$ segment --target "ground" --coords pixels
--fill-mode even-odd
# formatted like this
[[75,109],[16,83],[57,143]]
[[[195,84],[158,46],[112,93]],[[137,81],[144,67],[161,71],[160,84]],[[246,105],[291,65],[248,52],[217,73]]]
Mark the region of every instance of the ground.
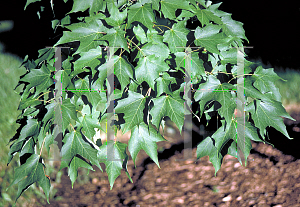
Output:
[[[161,170],[142,149],[138,155],[137,168],[135,168],[132,159],[128,162],[128,170],[134,183],[130,182],[124,171],[121,174],[116,180],[113,188],[111,191],[108,181],[107,174],[101,172],[98,168],[95,172],[91,171],[88,182],[85,184],[81,185],[76,182],[73,190],[66,170],[63,170],[64,173],[61,178],[61,183],[56,186],[57,191],[54,197],[49,204],[43,206],[57,206],[61,207],[74,206],[89,206],[93,207],[104,206],[137,206],[141,207],[148,206],[191,206],[195,207],[210,206],[230,207],[234,206],[245,207],[253,206],[261,207],[274,206],[279,207],[300,206],[300,158],[297,154],[298,140],[293,143],[283,136],[279,137],[280,133],[275,130],[270,130],[269,136],[280,139],[282,143],[288,143],[292,145],[296,145],[290,153],[286,153],[286,149],[281,147],[282,151],[277,149],[281,146],[275,148],[267,144],[252,142],[253,147],[248,158],[247,166],[241,166],[237,160],[233,157],[226,155],[220,170],[215,178],[214,173],[214,168],[207,156],[196,162],[190,161],[176,161],[176,159],[183,159],[183,147],[182,140],[177,140],[175,135],[166,138],[175,142],[171,145],[166,142],[158,142],[158,150],[162,147],[166,149],[158,154]],[[290,115],[298,121],[290,122],[284,119],[291,137],[300,138],[300,113],[293,111]],[[196,149],[194,146],[193,151],[193,156],[196,157]]]

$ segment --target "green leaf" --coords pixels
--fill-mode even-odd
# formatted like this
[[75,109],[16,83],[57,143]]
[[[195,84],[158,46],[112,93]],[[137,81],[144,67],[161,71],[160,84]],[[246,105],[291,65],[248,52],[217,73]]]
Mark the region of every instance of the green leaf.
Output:
[[80,54],[81,56],[74,64],[74,70],[80,70],[85,67],[89,67],[91,68],[93,72],[93,77],[95,72],[93,69],[95,69],[100,63],[99,59],[102,58],[102,51],[100,46],[95,49],[91,49],[87,52],[83,52]]
[[202,26],[207,25],[208,25],[210,21],[213,21],[218,24],[222,24],[221,18],[220,18],[217,16],[212,12],[206,9],[197,9],[197,10],[196,14],[199,21],[201,22]]
[[226,35],[229,36],[229,35],[239,37],[239,38],[247,40],[249,44],[249,40],[246,38],[244,29],[243,28],[243,23],[236,21],[231,18],[231,16],[223,16],[222,19],[223,24],[222,27],[223,33],[224,31]]
[[201,115],[205,104],[211,100],[214,100],[219,102],[222,106],[219,110],[220,115],[225,118],[226,122],[230,123],[236,105],[235,102],[236,102],[232,96],[230,92],[234,87],[230,84],[226,83],[220,84],[219,80],[217,79],[213,76],[208,76],[208,80],[206,83],[200,84],[194,96],[195,100],[199,102],[199,100]]
[[138,93],[133,92],[129,90],[128,93],[128,97],[118,101],[118,105],[115,108],[115,113],[124,113],[124,119],[125,121],[124,128],[122,128],[122,132],[123,134],[130,130],[135,126],[140,124],[143,120],[143,111],[145,107],[146,97]]
[[[218,10],[219,6],[223,3],[221,2],[217,4],[214,4],[212,5],[207,8],[206,9],[212,12],[217,16],[220,17],[227,16],[231,16],[231,14],[220,10]],[[203,1],[205,0],[201,0]]]
[[28,97],[29,93],[30,92],[26,91],[28,87],[27,87],[21,97],[21,100],[19,105],[18,110],[22,110],[27,108],[29,106],[33,107],[37,105],[41,104],[41,101],[37,100],[33,95],[30,97]]
[[152,5],[152,8],[158,11],[160,12],[158,13],[161,13],[159,9],[159,4],[160,0],[148,0],[151,1]]
[[108,30],[102,23],[101,20],[95,20],[95,21],[75,23],[65,27],[70,30],[72,31],[65,31],[64,30],[63,35],[60,39],[54,46],[55,47],[58,45],[62,44],[76,41],[80,41],[80,45],[78,49],[73,55],[75,55],[82,52],[87,52],[91,49],[95,49],[99,46],[99,42],[95,41],[96,40],[101,38]]
[[72,160],[69,167],[69,170],[68,174],[71,180],[72,185],[72,189],[73,189],[73,185],[78,175],[78,169],[79,167],[83,167],[89,169],[93,171],[95,171],[89,163],[88,163],[83,159],[79,157],[75,156]]
[[101,96],[98,91],[97,92],[95,88],[94,90],[93,90],[89,93],[87,99],[88,97],[88,101],[92,104],[92,106],[96,107],[101,100],[102,100]]
[[153,11],[153,10],[149,4],[142,5],[142,4],[138,2],[130,7],[129,6],[128,17],[128,22],[127,24],[129,25],[135,21],[141,22],[142,24],[148,28],[151,28],[153,25],[153,23],[156,23],[155,17]]
[[[123,91],[126,86],[130,83],[130,79],[133,79],[133,68],[132,64],[130,64],[125,56],[122,56],[122,57],[114,55],[112,58],[113,58],[114,66],[114,73],[117,77],[121,85],[121,91]],[[99,72],[99,83],[102,85],[104,81],[107,77],[107,68],[108,64],[107,62],[103,64],[98,68]]]
[[157,89],[155,90],[157,93],[157,97],[161,95],[162,93],[171,94],[172,92],[170,90],[170,83],[176,83],[176,79],[175,78],[170,76],[169,74],[164,72],[162,76],[162,77],[157,78],[156,81],[157,85]]
[[[205,69],[203,65],[204,64],[203,60],[199,58],[198,54],[200,54],[197,52],[192,52],[191,57],[191,76],[192,82],[195,78],[202,79],[198,76],[206,76],[205,73]],[[183,73],[185,69],[185,61],[187,57],[187,54],[184,52],[177,52],[176,54],[175,52],[176,69],[181,70]],[[181,69],[182,68],[184,69]]]
[[73,131],[67,134],[66,134],[63,140],[64,144],[62,147],[61,151],[62,159],[60,170],[65,167],[69,166],[69,165],[74,157],[77,154],[89,160],[93,164],[95,164],[102,172],[102,169],[100,165],[97,156],[98,150],[92,147],[90,142],[84,140],[82,137],[81,133],[77,131]]
[[253,86],[254,78],[247,76],[249,77],[244,78],[244,82],[242,83],[237,84],[238,86],[236,87],[239,87],[244,90],[245,96],[248,97],[259,99],[264,101],[273,102],[273,100],[269,98],[269,97],[264,94],[262,94],[259,90],[254,87]]
[[94,128],[100,128],[100,125],[96,124],[98,123],[98,121],[97,119],[92,117],[92,115],[85,115],[84,117],[80,117],[79,119],[82,127],[84,128],[82,129],[84,134],[87,138],[92,139],[94,137],[95,133],[96,133]]
[[288,138],[291,139],[286,130],[286,126],[284,125],[282,117],[288,118],[295,121],[285,110],[280,102],[275,101],[271,102],[258,100],[255,100],[245,107],[245,111],[249,111],[250,112],[252,116],[251,116],[254,121],[256,128],[257,126],[260,130],[260,134],[263,138],[264,137],[264,133],[267,126],[271,126],[282,133],[283,134]]
[[24,111],[23,116],[28,116],[29,115],[33,117],[37,115],[38,114],[40,110],[35,108],[26,108]]
[[128,52],[129,52],[129,50],[127,46],[127,42],[124,36],[126,32],[119,28],[115,27],[116,28],[109,29],[107,32],[107,34],[97,40],[101,41],[106,40],[109,42],[109,46],[112,47],[116,47],[118,50],[118,47],[122,47],[124,49]]
[[183,0],[161,0],[161,10],[163,13],[165,18],[174,19],[176,18],[175,13],[176,10],[179,9],[183,9],[188,10],[190,9],[189,4],[187,1]]
[[139,54],[138,57],[142,58],[145,54],[146,56],[155,55],[155,57],[160,58],[164,60],[165,59],[169,57],[170,51],[168,47],[164,44],[163,43],[155,44],[151,42],[149,43],[148,43],[142,47],[138,54]]
[[78,119],[76,115],[75,105],[70,102],[70,99],[66,99],[61,102],[63,103],[58,105],[62,108],[61,109],[63,118],[67,124],[67,120],[73,119],[74,120],[78,121]]
[[32,3],[39,1],[42,1],[40,0],[27,0],[26,4],[24,8],[25,11],[27,7],[27,6]]
[[181,14],[175,19],[180,21],[189,19],[194,16],[194,13],[190,12],[192,11],[182,10]]
[[[246,60],[244,62],[244,74],[248,74],[252,72],[252,70],[250,66],[251,66],[251,62],[250,62]],[[231,71],[232,75],[237,76],[237,69],[238,69],[237,65],[236,65],[232,67]]]
[[19,152],[27,140],[28,137],[34,137],[34,138],[38,136],[40,129],[40,124],[37,120],[29,118],[27,121],[27,124],[23,127],[17,140],[10,146],[10,150],[8,154],[9,158],[8,159],[8,164],[11,161],[14,155],[12,155],[16,152]]
[[171,52],[173,53],[177,52],[182,51],[185,49],[183,48],[175,48],[178,47],[185,47],[187,42],[187,35],[189,32],[189,30],[185,28],[186,24],[186,21],[180,21],[180,22],[173,24],[172,29],[165,32],[163,41],[166,42],[167,42]]
[[42,48],[44,49],[40,49],[38,52],[39,54],[38,59],[35,60],[36,65],[37,65],[42,62],[46,60],[48,61],[48,64],[50,60],[54,58],[55,54],[55,48]]
[[41,68],[32,70],[21,79],[21,81],[27,82],[30,83],[27,87],[29,88],[34,87],[36,87],[36,94],[38,94],[43,91],[47,90],[54,82],[51,77],[51,73],[47,67],[43,64]]
[[74,0],[74,3],[71,11],[66,14],[68,14],[78,12],[80,11],[83,12],[88,9],[89,9],[89,11],[90,17],[94,12],[103,11],[101,10],[106,9],[102,7],[106,5],[102,3],[104,3],[103,1],[93,0],[87,0],[83,1],[79,0]]
[[259,90],[264,94],[268,92],[272,92],[274,94],[274,98],[275,100],[280,102],[281,100],[281,96],[279,90],[275,85],[274,83],[281,78],[275,73],[273,68],[268,69],[264,69],[260,66],[258,67],[257,67],[252,77],[254,77],[255,81],[253,85],[255,87]]
[[91,91],[89,84],[89,78],[87,75],[86,77],[82,79],[82,78],[79,79],[75,81],[75,89],[74,94],[75,92],[77,96],[79,96],[86,95],[84,96],[89,97],[89,94],[91,94],[90,89]]
[[89,106],[85,105],[84,107],[83,105],[83,110],[87,111],[89,113],[84,114],[83,117],[79,117],[80,125],[79,127],[81,128],[82,126],[82,131],[86,137],[92,140],[92,139],[96,133],[95,130],[95,128],[98,128],[104,131],[100,125],[99,126],[98,121],[99,111],[97,114],[96,111],[92,114],[90,112]]
[[15,141],[11,146],[10,144],[10,149],[8,155],[8,159],[7,166],[10,163],[13,158],[15,153],[18,152],[20,152],[22,150],[23,146],[26,141],[24,140],[22,141]]
[[138,25],[134,27],[133,30],[134,34],[135,34],[137,39],[142,43],[140,44],[145,44],[147,41],[146,35],[143,29],[140,25]]
[[158,161],[157,152],[157,146],[156,142],[165,141],[166,141],[161,135],[161,134],[154,129],[153,126],[149,125],[149,131],[148,129],[148,125],[142,122],[139,126],[135,126],[132,131],[131,136],[128,143],[128,149],[132,157],[134,164],[138,153],[142,148],[157,165],[160,168]]
[[[110,184],[111,190],[113,187],[113,185],[116,178],[121,174],[120,169],[124,168],[127,175],[131,182],[133,182],[127,170],[128,155],[126,154],[126,150],[127,144],[119,142],[114,142],[113,140],[109,140],[106,144],[101,146],[98,155],[100,162],[104,163],[106,167],[106,171],[108,175],[108,179]],[[110,161],[107,156],[108,152],[114,154],[114,157]]]
[[67,59],[65,59],[62,63],[63,72],[64,70],[66,74],[69,75],[70,75],[71,71],[72,73],[72,68],[73,64],[70,62],[74,60],[75,59],[71,56],[68,56]]
[[43,165],[40,161],[41,157],[40,156],[36,154],[32,154],[26,161],[26,162],[15,170],[15,176],[14,180],[8,188],[13,185],[17,183],[18,183],[18,189],[16,201],[18,199],[24,190],[25,190],[31,185],[36,182],[40,185],[45,193],[47,200],[49,204],[50,180],[44,175]]
[[199,2],[203,7],[207,8],[206,2],[207,4],[209,3],[204,0],[197,0],[197,2]]
[[140,0],[140,2],[143,6],[145,3],[151,3],[152,0]]
[[49,146],[54,143],[54,138],[52,134],[47,134],[47,133],[49,129],[51,124],[46,124],[46,126],[41,128],[38,138],[39,146],[40,149],[43,145],[45,149],[46,147],[46,149],[48,153],[48,157],[50,152],[50,148]]
[[147,34],[147,38],[149,43],[152,42],[150,43],[157,44],[161,44],[159,43],[163,44],[163,36],[159,35],[157,31],[155,29],[149,28],[148,27]]
[[194,41],[197,46],[205,47],[209,52],[215,53],[220,55],[220,52],[218,48],[217,47],[218,45],[227,41],[226,37],[223,32],[219,34],[219,30],[222,28],[218,25],[214,25],[210,24],[211,25],[208,25],[203,28],[197,27],[195,31],[195,41]]
[[133,68],[132,63],[131,65],[126,57],[127,56],[121,56],[123,57],[118,56],[118,60],[117,61],[114,65],[114,72],[118,79],[121,85],[121,91],[123,91],[126,86],[130,83],[130,79],[133,79]]
[[60,70],[61,72],[61,76],[62,90],[64,90],[68,88],[68,86],[71,86],[72,84],[71,78],[68,74],[68,71],[64,70]]
[[197,152],[196,150],[197,155],[197,159],[201,158],[205,156],[209,156],[209,159],[210,161],[213,165],[215,169],[215,177],[217,172],[221,167],[223,157],[221,154],[214,145],[214,142],[212,138],[208,136],[197,146]]
[[28,118],[30,119],[27,120],[27,124],[22,128],[20,135],[22,137],[21,139],[32,136],[37,135],[39,132],[40,126],[39,122],[35,119]]
[[[257,132],[257,128],[250,123],[251,122],[245,121],[241,118],[243,117],[236,117],[234,121],[238,124],[237,120],[240,120],[240,123],[245,123],[243,124],[244,130],[244,137],[240,136],[239,133],[236,133],[236,138],[232,138],[234,139],[235,146],[235,153],[233,154],[231,153],[230,155],[237,157],[241,164],[242,164],[242,161],[239,154],[237,153],[237,145],[241,150],[242,152],[246,161],[250,153],[251,148],[252,150],[252,145],[250,139],[257,142],[262,142],[267,143],[272,145],[272,144],[260,139]],[[229,126],[233,128],[233,130],[237,131],[237,125],[235,124],[233,124]],[[245,162],[245,167],[247,164],[247,162]]]
[[[97,13],[97,14],[89,16],[85,16],[84,19],[85,22],[88,22],[97,21],[97,20],[106,18],[106,16],[102,13]],[[105,4],[102,11],[101,9],[100,11],[104,12],[105,8]]]
[[146,81],[151,88],[154,89],[155,79],[157,79],[159,77],[159,73],[168,70],[168,65],[160,58],[156,58],[155,55],[149,55],[140,59],[136,68],[135,67],[136,75],[136,79],[139,83],[143,83],[141,82]]
[[[221,152],[223,149],[225,144],[231,139],[236,139],[237,131],[236,126],[236,122],[233,120],[229,121],[231,122],[226,122],[226,129],[225,126],[225,121],[223,120],[221,120],[222,125],[212,136],[212,137],[215,141],[215,144],[214,144],[218,151]],[[243,146],[242,145],[241,143],[245,142],[245,140],[241,140],[241,137],[239,137],[238,142],[239,146]],[[249,141],[251,147],[251,142],[250,142],[249,138],[245,139],[247,140],[246,144],[249,144]],[[249,151],[250,153],[250,150]]]
[[[101,87],[103,85],[104,81],[107,77],[107,70],[111,69],[107,67],[109,66],[108,61],[109,60],[106,60],[106,62],[98,67],[97,69],[99,72],[97,82],[98,82],[97,84]],[[119,58],[121,57],[114,55],[111,57],[113,60],[112,59],[114,67],[115,69],[115,66],[116,62],[120,60]]]
[[42,118],[42,122],[47,123],[48,121],[49,120],[53,118],[54,116],[55,103],[56,104],[54,101],[53,103],[51,103],[45,106],[45,107],[47,110],[47,111],[43,119]]
[[236,48],[232,48],[230,49],[225,51],[221,51],[221,56],[222,54],[221,60],[221,64],[224,65],[228,63],[233,64],[237,64],[237,54],[238,56],[237,50]]
[[[50,110],[46,113],[47,119],[54,118],[58,122],[56,123],[62,127],[62,132],[64,135],[66,128],[67,130],[67,126],[69,126],[70,122],[72,119],[78,121],[79,121],[77,117],[75,109],[75,105],[70,102],[70,99],[66,99],[61,102],[63,103],[58,102],[53,105],[52,105],[48,107],[49,108],[45,107]],[[53,113],[57,111],[61,113]],[[55,114],[55,118],[54,116]]]
[[66,25],[71,24],[70,17],[68,14],[67,16],[66,16],[62,19],[61,20],[55,19],[51,21],[52,23],[52,27],[54,30],[55,33],[57,28],[59,26],[65,27],[63,26]]
[[152,121],[151,121],[156,127],[158,129],[163,117],[168,116],[177,126],[181,134],[183,124],[184,122],[184,100],[183,100],[179,97],[165,96],[161,96],[159,97],[151,99],[154,103],[154,107],[150,110],[151,117],[152,115]]
[[122,12],[121,13],[115,5],[114,4],[110,10],[109,9],[110,15],[110,17],[105,19],[105,20],[107,23],[107,24],[115,27],[119,26],[123,23],[127,16],[127,8]]
[[233,89],[232,85],[231,85],[227,83],[224,83],[217,88],[217,92],[215,94],[214,99],[219,102],[222,106],[219,110],[219,114],[223,117],[225,118],[226,122],[230,122],[232,116],[234,112],[234,110],[236,106],[236,101],[232,96],[229,91],[229,90]]

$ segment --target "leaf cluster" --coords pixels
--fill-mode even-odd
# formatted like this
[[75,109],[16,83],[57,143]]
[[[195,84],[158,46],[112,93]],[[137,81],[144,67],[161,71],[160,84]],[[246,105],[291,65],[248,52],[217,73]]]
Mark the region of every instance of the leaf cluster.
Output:
[[[144,150],[159,167],[156,142],[167,141],[157,129],[164,126],[165,118],[169,117],[177,126],[181,134],[186,114],[201,115],[205,114],[207,120],[211,119],[209,112],[217,112],[221,118],[222,125],[211,137],[207,137],[197,146],[197,159],[208,155],[215,168],[215,173],[220,169],[223,157],[227,154],[237,157],[241,161],[243,157],[246,161],[251,149],[251,140],[265,142],[266,126],[272,126],[289,138],[281,117],[291,118],[282,106],[280,93],[273,83],[279,79],[273,69],[265,69],[245,60],[243,83],[237,82],[237,48],[243,47],[243,40],[248,41],[241,23],[232,19],[231,14],[218,10],[221,3],[213,5],[211,1],[199,0],[108,0],[104,1],[94,0],[74,0],[72,9],[63,19],[51,21],[53,29],[60,27],[66,29],[54,47],[39,50],[39,58],[33,61],[26,56],[23,63],[28,72],[19,80],[19,85],[24,85],[19,108],[22,111],[17,121],[21,125],[17,133],[11,140],[8,164],[16,152],[20,152],[21,166],[16,169],[14,184],[18,183],[18,196],[31,185],[36,182],[42,187],[48,199],[51,182],[44,172],[45,165],[42,152],[45,148],[49,155],[49,146],[56,143],[55,139],[60,131],[63,137],[61,152],[62,161],[60,169],[67,167],[72,184],[76,181],[79,166],[91,169],[94,164],[102,171],[100,163],[105,164],[111,188],[123,168],[131,181],[127,168],[128,156],[126,152],[127,144],[114,140],[110,140],[103,143],[99,137],[95,140],[96,133],[95,128],[107,133],[102,124],[113,125],[123,133],[131,131],[128,149],[134,162],[140,150]],[[239,117],[234,116],[237,96],[236,89],[239,85],[244,90],[246,118],[244,128],[244,137],[236,137]],[[57,72],[55,68],[55,53],[60,46],[70,47],[62,50],[62,68]],[[113,62],[114,90],[114,101],[108,100],[111,89],[108,78],[111,66],[109,62]],[[72,14],[86,11],[88,15],[78,18],[76,23],[71,23]],[[188,28],[187,23],[198,20],[201,24],[194,30]],[[200,105],[198,113],[194,113],[186,102]],[[110,106],[114,108],[115,118],[108,120]],[[108,153],[113,153],[115,161],[107,159]],[[61,92],[60,102],[56,100],[57,92]],[[27,0],[26,7],[37,0]],[[242,156],[236,152],[237,146],[242,150]],[[55,82],[61,84],[61,89],[56,88]],[[190,91],[191,97],[186,96]]]

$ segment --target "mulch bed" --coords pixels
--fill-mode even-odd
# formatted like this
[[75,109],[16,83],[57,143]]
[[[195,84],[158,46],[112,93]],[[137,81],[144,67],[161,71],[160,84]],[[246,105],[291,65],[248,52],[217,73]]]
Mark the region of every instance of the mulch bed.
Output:
[[[162,146],[166,149],[158,154],[161,170],[142,149],[138,155],[137,168],[135,168],[131,157],[128,164],[128,170],[134,183],[131,183],[123,170],[115,182],[112,190],[110,190],[107,174],[102,172],[94,166],[95,172],[90,171],[89,178],[90,183],[80,185],[76,182],[73,190],[66,169],[63,170],[64,173],[61,179],[61,183],[56,186],[57,191],[54,197],[56,198],[62,197],[62,200],[50,200],[50,204],[42,205],[51,207],[84,206],[95,207],[104,206],[136,206],[140,207],[149,206],[192,206],[207,207],[214,206],[227,207],[232,206],[247,207],[251,206],[264,207],[275,206],[277,207],[300,206],[300,157],[287,154],[267,144],[252,142],[253,148],[248,158],[247,167],[241,166],[235,158],[229,155],[225,156],[221,168],[218,172],[216,178],[214,175],[214,168],[207,156],[196,162],[190,161],[176,161],[176,159],[183,159],[183,144],[179,141],[171,145],[166,142],[162,142],[158,143],[158,149]],[[289,128],[293,130],[293,138],[300,138],[300,129],[298,132],[300,125],[299,113],[291,113],[292,117],[297,119],[297,122],[289,122]],[[192,150],[194,159],[196,157],[196,147]],[[273,136],[278,136],[279,132],[274,133],[269,134]],[[281,143],[289,139],[285,138],[281,138]],[[105,169],[104,164],[100,166]]]

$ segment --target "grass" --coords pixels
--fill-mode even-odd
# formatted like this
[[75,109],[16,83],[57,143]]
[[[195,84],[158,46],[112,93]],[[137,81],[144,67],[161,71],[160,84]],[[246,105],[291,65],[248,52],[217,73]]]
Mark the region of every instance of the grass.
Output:
[[[14,174],[14,168],[19,167],[19,157],[18,152],[14,157],[9,165],[7,166],[9,148],[10,144],[8,146],[7,144],[10,138],[12,138],[20,125],[15,122],[20,112],[17,110],[19,103],[20,97],[14,89],[18,82],[20,75],[23,75],[27,70],[23,67],[19,68],[23,60],[20,58],[18,56],[2,52],[4,47],[0,42],[0,89],[1,87],[0,94],[0,140],[1,138],[0,147],[0,195],[0,206],[12,206],[15,202],[18,186],[17,184],[12,186],[6,191],[6,188],[13,182]],[[44,200],[43,195],[39,189],[34,185],[33,187],[29,187],[21,196],[18,200],[16,206],[20,207],[38,205],[38,199]],[[17,88],[18,93],[22,87],[22,85]],[[41,207],[44,203],[41,203]]]
[[279,89],[280,93],[282,97],[282,102],[284,106],[294,104],[300,104],[300,95],[299,91],[300,87],[300,72],[295,70],[287,69],[286,71],[282,70],[278,72],[277,71],[277,75],[288,81],[285,82],[281,80],[278,80],[275,84]]
[[1,149],[0,154],[1,158],[0,163],[0,183],[1,195],[0,202],[1,206],[9,206],[12,204],[12,200],[16,197],[13,196],[17,190],[16,186],[14,186],[6,192],[5,190],[13,180],[13,175],[14,169],[18,164],[15,157],[7,168],[6,164],[8,157],[9,147],[5,145],[14,134],[19,125],[15,123],[15,121],[18,115],[17,109],[19,101],[19,96],[12,90],[17,83],[17,79],[21,74],[25,72],[25,68],[17,68],[20,64],[21,60],[17,57],[12,55],[0,53],[0,74],[1,72],[0,81],[1,88],[0,93],[0,133],[0,137],[1,141],[0,145]]

